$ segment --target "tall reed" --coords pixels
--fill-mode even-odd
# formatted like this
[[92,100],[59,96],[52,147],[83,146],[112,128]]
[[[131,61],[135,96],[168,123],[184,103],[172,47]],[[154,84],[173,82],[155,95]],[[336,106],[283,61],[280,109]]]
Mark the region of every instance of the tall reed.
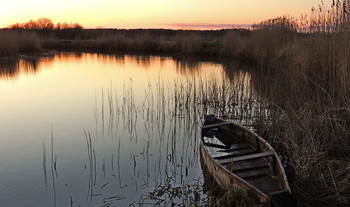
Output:
[[0,57],[9,57],[17,55],[20,53],[31,53],[40,51],[41,46],[40,44],[40,40],[37,34],[30,32],[25,32],[9,31],[3,30],[1,31],[0,32]]
[[[349,81],[350,75],[350,57],[348,51],[350,47],[348,30],[329,33],[318,33],[307,35],[292,34],[293,38],[281,41],[277,38],[269,40],[269,44],[274,45],[273,52],[261,53],[266,55],[257,61],[257,67],[251,72],[254,87],[274,109],[272,115],[270,125],[265,127],[276,137],[275,148],[288,158],[286,162],[292,169],[292,186],[300,201],[310,205],[348,205],[350,201],[350,185],[347,181],[350,177],[349,170],[350,144],[349,140],[350,126],[350,97],[349,93],[350,85]],[[280,30],[270,30],[271,36],[279,35]]]
[[0,34],[0,57],[5,57],[12,56],[17,54],[19,50],[18,46],[17,33],[10,31],[1,31]]

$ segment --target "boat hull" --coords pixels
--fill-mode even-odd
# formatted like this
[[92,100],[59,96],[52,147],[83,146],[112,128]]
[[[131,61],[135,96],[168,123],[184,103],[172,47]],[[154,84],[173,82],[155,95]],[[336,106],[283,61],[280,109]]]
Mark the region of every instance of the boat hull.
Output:
[[[264,139],[260,137],[250,130],[240,125],[215,118],[215,121],[210,123],[205,123],[202,128],[202,137],[200,145],[200,155],[201,163],[205,166],[207,170],[219,185],[230,193],[239,194],[247,198],[251,205],[272,206],[271,198],[277,194],[285,193],[289,194],[291,193],[282,164],[274,150]],[[267,163],[271,173],[266,175],[267,181],[261,180],[265,177],[255,177],[254,167],[251,166],[259,159],[260,159]],[[204,136],[211,133],[217,133],[220,132],[224,132],[231,135],[220,138],[222,145],[216,144],[207,145],[203,138],[212,139]],[[254,153],[242,150],[238,146],[237,149],[233,149],[230,137],[238,137],[246,142],[249,147],[254,148]],[[236,163],[243,163],[241,162],[252,163],[249,170],[245,171],[240,169],[235,174],[231,169],[237,169]],[[230,152],[230,155],[215,157],[214,158],[211,149],[220,147],[219,152]],[[279,185],[276,189],[267,191],[266,188],[260,186],[270,187],[268,185]],[[246,154],[242,155],[233,156],[235,151],[246,152]],[[256,165],[257,171],[263,169]],[[254,180],[260,179],[258,184]],[[254,176],[248,177],[249,173]],[[268,182],[272,180],[272,184]]]
[[200,156],[201,161],[205,166],[208,171],[215,180],[220,187],[224,189],[230,193],[237,193],[245,197],[253,204],[263,204],[263,206],[270,206],[269,199],[267,196],[253,189],[253,187],[248,184],[243,180],[233,174],[225,168],[216,162],[205,149],[203,143],[200,146]]

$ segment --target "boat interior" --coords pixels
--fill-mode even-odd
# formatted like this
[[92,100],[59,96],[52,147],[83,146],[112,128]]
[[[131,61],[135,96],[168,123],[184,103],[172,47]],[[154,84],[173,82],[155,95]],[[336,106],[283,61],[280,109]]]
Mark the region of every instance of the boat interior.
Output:
[[271,148],[267,147],[258,139],[250,134],[239,128],[235,129],[235,128],[232,122],[218,122],[216,123],[205,124],[202,129],[202,137],[205,149],[216,161],[228,170],[262,192],[268,195],[283,191],[286,189],[282,182],[280,174],[281,172],[278,167],[276,162],[275,153]]

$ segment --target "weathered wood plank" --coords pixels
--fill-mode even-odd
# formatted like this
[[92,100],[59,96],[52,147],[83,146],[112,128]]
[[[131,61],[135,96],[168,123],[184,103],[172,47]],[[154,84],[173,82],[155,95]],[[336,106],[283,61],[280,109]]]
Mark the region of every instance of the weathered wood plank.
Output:
[[267,151],[269,152],[264,152],[258,153],[242,156],[231,158],[230,158],[219,160],[216,161],[220,164],[224,164],[232,162],[237,162],[245,160],[248,160],[264,157],[272,156],[276,153],[272,151]]
[[268,175],[272,173],[272,168],[271,170],[270,166],[265,167],[256,169],[252,169],[248,171],[243,171],[235,172],[236,175],[244,179],[257,177],[260,176]]
[[223,122],[217,123],[215,124],[205,125],[201,128],[204,129],[218,128],[217,127],[228,125],[233,123],[229,121],[225,121]]
[[[239,190],[243,195],[252,200],[254,204],[265,204],[269,206],[270,196],[277,192],[284,191],[288,193],[290,190],[283,167],[273,148],[267,142],[250,130],[238,124],[220,119],[214,118],[211,123],[216,123],[203,126],[202,132],[201,154],[204,158],[204,161],[217,182],[224,188],[229,191],[234,190]],[[204,137],[212,137],[209,143],[223,145],[227,148],[204,146]],[[214,143],[219,139],[220,143]],[[250,151],[254,149],[254,153]]]
[[250,170],[256,168],[258,168],[270,166],[270,165],[267,160],[266,160],[263,158],[258,158],[256,159],[243,161],[232,163],[231,163],[227,166],[227,170],[228,169],[233,172],[237,171],[241,171]]
[[251,148],[251,145],[249,143],[245,142],[239,142],[241,143],[236,143],[231,145],[229,149],[221,150],[218,152],[230,152],[243,149],[250,148]]
[[205,136],[204,135],[203,140],[204,143],[208,143],[217,145],[221,145],[225,147],[224,149],[228,149],[229,147],[224,144],[219,138],[215,136],[211,137],[207,137]]
[[251,148],[242,149],[229,152],[224,152],[218,151],[214,154],[212,154],[213,158],[217,160],[220,160],[235,157],[251,154],[255,153],[257,151],[254,148],[250,147]]
[[205,146],[216,148],[221,149],[227,149],[227,147],[223,145],[216,144],[210,143],[204,143]]
[[269,175],[264,175],[266,176],[256,177],[252,177],[251,179],[247,179],[247,182],[251,184],[259,189],[263,192],[267,194],[272,193],[277,191],[281,191],[283,189],[278,180],[277,180],[273,177]]

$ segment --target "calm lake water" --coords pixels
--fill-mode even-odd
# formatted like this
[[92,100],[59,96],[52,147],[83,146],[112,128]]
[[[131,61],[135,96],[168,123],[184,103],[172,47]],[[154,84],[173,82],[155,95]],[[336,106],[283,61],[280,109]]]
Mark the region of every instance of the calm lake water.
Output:
[[[200,128],[204,114],[233,114],[244,116],[244,112],[236,106],[255,107],[243,101],[242,97],[253,93],[249,85],[250,74],[237,70],[228,77],[227,69],[221,64],[210,62],[179,60],[167,57],[151,56],[80,54],[65,53],[41,58],[28,57],[0,63],[0,95],[1,99],[0,116],[0,202],[2,206],[90,206],[124,206],[141,203],[153,205],[155,202],[146,197],[157,186],[163,184],[183,187],[188,185],[202,192],[203,177],[199,161],[199,148]],[[178,200],[190,199],[183,194]]]

